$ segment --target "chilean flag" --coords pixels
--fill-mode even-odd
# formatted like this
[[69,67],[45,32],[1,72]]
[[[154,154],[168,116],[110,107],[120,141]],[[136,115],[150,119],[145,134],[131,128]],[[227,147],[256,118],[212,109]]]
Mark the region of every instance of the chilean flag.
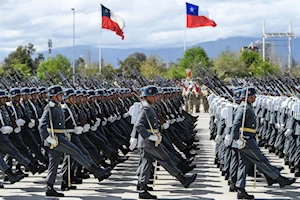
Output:
[[111,30],[115,32],[116,32],[116,34],[122,37],[122,41],[124,38],[123,28],[125,27],[125,23],[123,19],[119,16],[114,13],[109,9],[101,5],[102,11],[102,28]]
[[187,28],[192,28],[204,26],[211,26],[215,27],[218,25],[209,17],[209,13],[207,10],[200,7],[199,6],[188,3],[186,3],[187,23]]

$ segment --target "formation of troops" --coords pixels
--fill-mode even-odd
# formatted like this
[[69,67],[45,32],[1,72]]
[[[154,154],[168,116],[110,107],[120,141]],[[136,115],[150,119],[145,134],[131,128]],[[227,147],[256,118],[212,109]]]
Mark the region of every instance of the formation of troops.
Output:
[[63,193],[59,192],[54,187],[58,172],[62,177],[60,191],[77,189],[73,184],[80,184],[92,175],[100,182],[110,176],[113,168],[120,163],[125,162],[128,158],[127,153],[138,148],[140,153],[140,161],[137,169],[139,197],[143,199],[153,199],[157,197],[148,192],[154,189],[148,184],[156,180],[157,166],[162,166],[173,176],[177,178],[184,187],[189,187],[191,183],[195,181],[197,174],[185,175],[197,166],[192,164],[196,154],[190,151],[198,150],[195,127],[197,119],[182,109],[184,102],[181,89],[173,87],[158,87],[153,85],[142,87],[136,90],[123,87],[113,87],[109,89],[76,89],[69,87],[57,85],[46,87],[28,87],[5,89],[0,90],[0,168],[6,176],[5,180],[13,184],[21,180],[30,174],[42,173],[47,170],[45,196],[64,197]]
[[231,89],[232,96],[227,94],[219,95],[210,95],[208,98],[210,106],[210,137],[216,141],[215,158],[215,164],[219,167],[222,174],[228,182],[230,192],[237,192],[237,199],[254,199],[254,196],[247,193],[245,189],[247,174],[254,177],[255,179],[263,174],[269,186],[278,183],[281,188],[292,184],[297,180],[294,178],[287,178],[280,175],[280,171],[284,168],[280,166],[272,166],[260,150],[260,147],[268,148],[270,153],[275,153],[281,158],[285,158],[285,164],[289,165],[291,172],[295,172],[296,177],[300,176],[299,172],[300,140],[299,117],[299,103],[298,99],[285,96],[280,96],[272,94],[262,94],[258,95],[256,87],[245,87],[243,88],[237,87]]

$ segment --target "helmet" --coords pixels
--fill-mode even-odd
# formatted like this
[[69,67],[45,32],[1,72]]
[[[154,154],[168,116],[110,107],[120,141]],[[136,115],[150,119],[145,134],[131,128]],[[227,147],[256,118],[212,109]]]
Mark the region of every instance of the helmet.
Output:
[[88,90],[87,93],[89,97],[97,96],[96,95],[96,94],[94,90]]
[[158,91],[157,87],[152,85],[153,86],[146,86],[142,88],[141,89],[140,93],[140,97],[153,96],[158,93]]
[[21,89],[21,94],[23,95],[30,94],[30,89],[27,87],[25,87]]
[[255,88],[253,87],[247,87],[249,88],[245,88],[242,90],[241,97],[242,98],[246,98],[246,91],[248,91],[248,97],[252,97],[256,95],[256,93],[257,93]]
[[59,94],[63,92],[63,91],[62,87],[58,85],[53,85],[55,86],[52,86],[48,88],[48,95],[49,97],[58,95]]
[[76,90],[75,92],[77,97],[78,96],[83,95],[82,91],[81,90]]
[[234,91],[233,96],[233,100],[236,101],[241,100],[241,94],[243,90],[242,89],[238,89]]
[[39,94],[46,93],[48,92],[46,87],[40,87],[38,88]]
[[75,90],[71,88],[67,88],[66,90],[65,88],[63,99],[67,99],[69,97],[73,95],[76,95],[75,91],[73,91]]
[[0,98],[8,97],[8,95],[6,91],[4,90],[0,90]]
[[34,94],[39,92],[38,91],[37,88],[33,87],[31,88],[30,89],[30,94]]
[[10,89],[10,93],[9,91],[11,97],[14,97],[18,95],[21,95],[21,90],[18,88],[14,88]]

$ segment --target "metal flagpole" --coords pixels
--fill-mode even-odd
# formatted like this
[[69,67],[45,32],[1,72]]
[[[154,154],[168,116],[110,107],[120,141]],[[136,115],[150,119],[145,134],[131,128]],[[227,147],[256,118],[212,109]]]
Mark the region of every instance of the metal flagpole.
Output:
[[73,79],[73,84],[75,84],[75,9],[73,8],[70,9],[73,10],[73,61],[72,65],[73,71],[72,69],[73,73],[73,77],[72,75]]
[[100,23],[99,38],[99,70],[101,74],[102,68],[102,61],[101,56],[102,58],[101,45],[101,38],[102,22],[102,5],[100,2]]

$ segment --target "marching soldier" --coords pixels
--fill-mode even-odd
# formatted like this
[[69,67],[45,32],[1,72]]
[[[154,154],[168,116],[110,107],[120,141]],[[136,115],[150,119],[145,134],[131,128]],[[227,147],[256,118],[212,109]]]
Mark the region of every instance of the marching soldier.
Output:
[[147,186],[150,176],[150,171],[153,161],[155,160],[168,171],[171,175],[176,177],[182,184],[186,189],[196,179],[197,175],[196,173],[189,177],[182,175],[181,171],[177,168],[168,155],[164,146],[161,142],[162,139],[160,133],[158,132],[159,124],[157,116],[152,106],[154,105],[156,100],[154,96],[158,91],[157,87],[153,86],[147,86],[142,88],[140,97],[142,98],[142,109],[138,117],[134,127],[138,135],[138,147],[142,149],[141,159],[140,174],[140,187],[141,191],[138,196],[143,199],[156,199],[157,197],[149,193]]
[[[239,199],[254,199],[254,196],[247,193],[245,189],[246,181],[246,175],[253,162],[257,167],[275,183],[278,182],[281,188],[292,184],[297,180],[294,178],[291,179],[281,176],[279,170],[271,165],[265,156],[261,152],[255,139],[256,127],[256,117],[251,104],[255,102],[256,96],[256,92],[255,88],[250,87],[243,90],[241,97],[244,101],[240,105],[237,110],[234,120],[232,128],[233,138],[235,141],[239,150],[238,151],[240,160],[239,161],[238,177],[237,179],[236,186],[238,190],[237,197]],[[241,131],[243,134],[239,135]]]
[[76,161],[94,174],[96,178],[101,178],[110,176],[110,168],[101,169],[99,166],[94,165],[92,161],[82,153],[82,151],[67,139],[65,135],[67,131],[65,128],[65,119],[63,110],[61,108],[61,104],[63,96],[63,91],[61,86],[55,85],[49,88],[48,93],[49,98],[49,102],[45,108],[43,114],[41,118],[41,122],[39,126],[40,133],[45,143],[45,146],[49,147],[49,161],[48,174],[46,178],[47,187],[46,188],[46,196],[50,196],[63,197],[64,194],[56,192],[53,187],[56,177],[58,165],[62,155],[66,153],[73,157]]

